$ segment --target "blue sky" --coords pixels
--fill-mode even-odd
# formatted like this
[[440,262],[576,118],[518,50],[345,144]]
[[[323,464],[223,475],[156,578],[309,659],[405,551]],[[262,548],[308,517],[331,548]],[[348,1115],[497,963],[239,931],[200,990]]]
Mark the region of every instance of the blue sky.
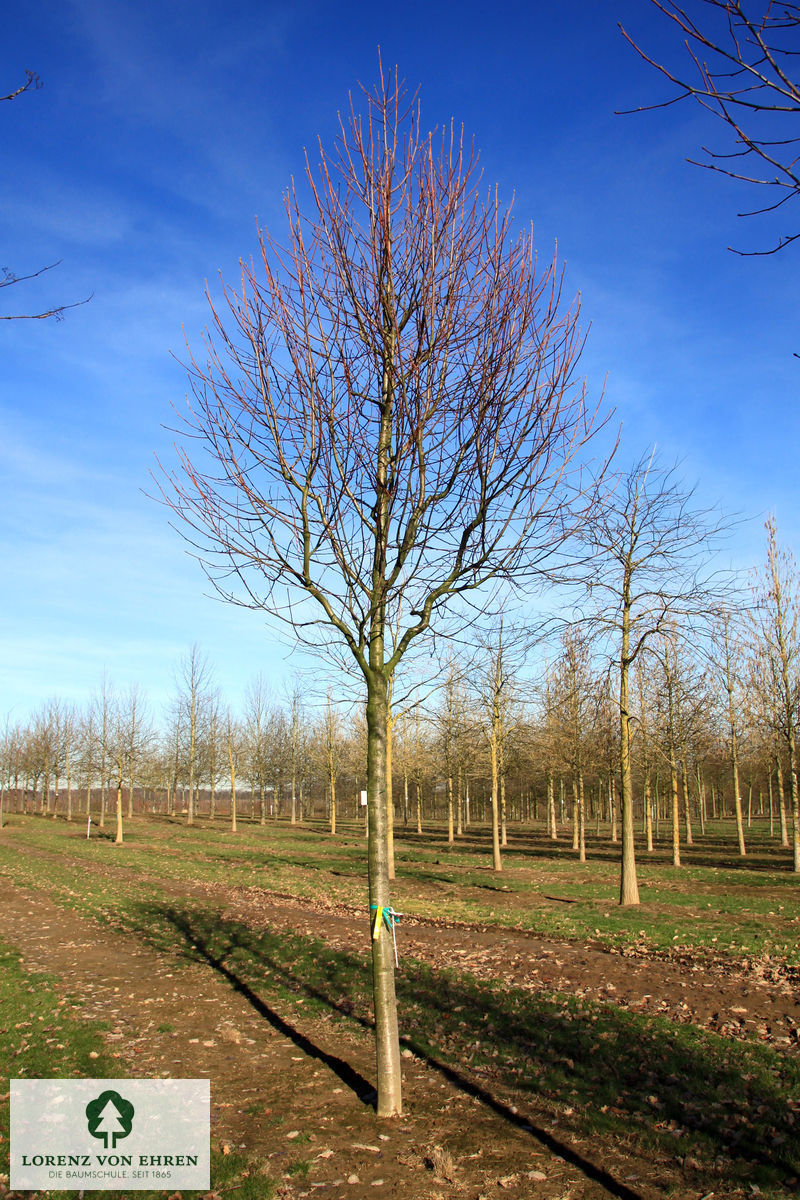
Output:
[[731,551],[742,567],[762,558],[764,514],[774,509],[783,542],[799,543],[797,472],[799,349],[797,290],[799,243],[777,256],[741,259],[725,247],[764,248],[783,225],[735,217],[759,199],[740,186],[685,164],[702,143],[723,144],[721,130],[689,105],[626,117],[614,113],[666,97],[666,84],[624,43],[617,22],[675,63],[681,54],[674,32],[646,0],[551,0],[523,3],[271,3],[261,0],[6,0],[0,15],[0,93],[17,87],[29,67],[41,76],[43,88],[0,106],[0,263],[21,275],[62,259],[47,277],[0,291],[0,311],[30,311],[94,295],[60,322],[0,322],[0,468],[3,478],[0,709],[20,719],[51,695],[84,702],[106,672],[120,688],[139,681],[157,709],[172,690],[175,665],[194,641],[208,654],[224,692],[234,704],[258,669],[278,685],[294,664],[260,616],[210,599],[206,582],[161,508],[146,496],[154,454],[170,457],[170,410],[186,393],[182,330],[195,346],[205,322],[204,281],[236,276],[237,261],[256,250],[256,220],[281,235],[281,193],[319,137],[329,145],[349,91],[376,78],[378,50],[420,93],[424,121],[431,127],[454,118],[480,146],[485,179],[514,201],[518,221],[532,222],[541,256],[549,259],[556,238],[569,296],[581,292],[584,321],[592,324],[582,365],[594,397],[603,386],[623,428],[623,453],[632,459],[656,441],[667,459],[680,457],[701,498],[753,518],[739,527]]

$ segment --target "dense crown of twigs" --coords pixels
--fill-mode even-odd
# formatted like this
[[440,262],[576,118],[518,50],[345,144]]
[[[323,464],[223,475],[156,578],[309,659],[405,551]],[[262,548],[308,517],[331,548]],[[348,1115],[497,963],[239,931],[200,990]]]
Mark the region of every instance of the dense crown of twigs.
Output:
[[616,637],[622,626],[624,608],[629,609],[631,663],[648,640],[678,627],[686,638],[696,636],[697,624],[719,609],[736,587],[733,577],[719,569],[713,557],[735,522],[733,518],[713,508],[703,508],[696,503],[695,489],[684,484],[678,465],[662,462],[655,448],[638,459],[631,468],[606,481],[612,484],[581,535],[588,554],[582,578],[587,592],[579,615],[601,635]]
[[[623,34],[640,55],[675,85],[679,92],[662,104],[647,107],[663,107],[691,97],[722,121],[734,138],[734,149],[720,151],[703,147],[704,159],[692,162],[730,177],[771,189],[775,199],[742,216],[772,212],[800,196],[800,5],[763,0],[697,0],[689,7],[670,0],[651,0],[682,31],[688,59],[688,73],[654,58],[623,28]],[[800,231],[781,235],[773,248],[755,253],[773,253],[800,238]]]
[[321,149],[318,170],[306,166],[309,217],[303,214],[294,184],[285,197],[288,231],[285,246],[262,232],[258,262],[242,263],[240,284],[214,303],[205,362],[191,355],[192,397],[183,427],[200,449],[181,448],[181,465],[161,485],[168,504],[179,514],[205,568],[222,594],[287,619],[300,639],[319,641],[326,629],[344,640],[364,671],[376,621],[392,632],[393,662],[397,662],[447,601],[520,573],[542,572],[569,529],[564,476],[596,424],[572,375],[582,346],[576,307],[564,308],[556,262],[538,272],[530,233],[512,238],[510,213],[482,189],[476,155],[453,130],[425,135],[417,105],[406,101],[401,83],[381,78],[362,118],[352,104],[332,154]]

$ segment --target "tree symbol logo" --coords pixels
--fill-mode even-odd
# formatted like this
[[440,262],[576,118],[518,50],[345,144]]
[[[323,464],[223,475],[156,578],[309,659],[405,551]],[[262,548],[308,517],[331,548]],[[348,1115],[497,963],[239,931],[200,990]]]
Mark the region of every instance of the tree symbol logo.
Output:
[[135,1110],[132,1104],[114,1091],[108,1089],[88,1104],[85,1111],[88,1123],[88,1128],[93,1137],[102,1138],[106,1149],[114,1149],[118,1140],[126,1137],[130,1134]]

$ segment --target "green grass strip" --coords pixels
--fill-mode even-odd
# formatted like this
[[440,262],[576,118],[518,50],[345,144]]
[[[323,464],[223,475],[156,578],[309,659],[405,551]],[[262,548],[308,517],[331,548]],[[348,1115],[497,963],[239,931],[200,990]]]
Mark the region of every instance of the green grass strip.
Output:
[[[0,1184],[7,1189],[9,1181],[10,1109],[10,1079],[63,1078],[115,1078],[120,1065],[106,1051],[101,1034],[103,1024],[79,1020],[73,1015],[80,1006],[76,997],[58,997],[56,977],[25,969],[18,949],[0,941],[0,1073]],[[211,1179],[214,1190],[234,1189],[239,1200],[268,1200],[274,1191],[274,1182],[259,1172],[246,1156],[233,1152],[229,1156],[212,1149]],[[168,1192],[143,1190],[130,1193],[129,1200],[161,1200]],[[84,1193],[72,1190],[42,1191],[36,1195],[60,1197],[64,1200],[78,1200]],[[126,1200],[126,1194],[117,1190],[91,1191],[92,1196]],[[209,1193],[200,1191],[183,1191],[184,1200],[201,1197]]]

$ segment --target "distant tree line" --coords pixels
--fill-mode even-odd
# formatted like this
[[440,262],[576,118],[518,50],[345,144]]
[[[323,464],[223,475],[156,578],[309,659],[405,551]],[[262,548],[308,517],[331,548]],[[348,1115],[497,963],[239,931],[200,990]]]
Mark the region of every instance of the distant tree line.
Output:
[[[224,701],[202,651],[193,646],[179,665],[175,695],[158,722],[138,685],[119,690],[104,678],[90,703],[82,707],[54,698],[23,722],[6,721],[0,740],[2,811],[86,820],[123,840],[124,821],[141,812],[235,827],[237,822],[325,822],[333,834],[339,821],[364,820],[360,797],[366,786],[366,731],[363,712],[332,692],[312,703],[299,677],[287,687],[272,687],[262,675],[251,680],[236,712]],[[622,790],[618,669],[606,628],[589,618],[564,622],[558,633],[533,645],[525,627],[502,620],[470,650],[450,650],[435,679],[407,692],[391,713],[392,813],[394,824],[421,837],[433,826],[451,842],[497,818],[494,866],[502,869],[502,849],[512,844],[516,826],[538,826],[554,841],[569,842],[580,862],[591,855],[592,839],[621,841]],[[709,823],[726,819],[743,856],[753,821],[768,822],[770,833],[792,852],[794,870],[800,870],[796,745],[800,706],[800,599],[795,561],[778,543],[774,521],[768,521],[765,566],[753,575],[748,597],[680,622],[668,614],[633,663],[629,680],[630,752],[635,835],[640,854],[666,842],[678,867],[683,849],[703,837]]]

